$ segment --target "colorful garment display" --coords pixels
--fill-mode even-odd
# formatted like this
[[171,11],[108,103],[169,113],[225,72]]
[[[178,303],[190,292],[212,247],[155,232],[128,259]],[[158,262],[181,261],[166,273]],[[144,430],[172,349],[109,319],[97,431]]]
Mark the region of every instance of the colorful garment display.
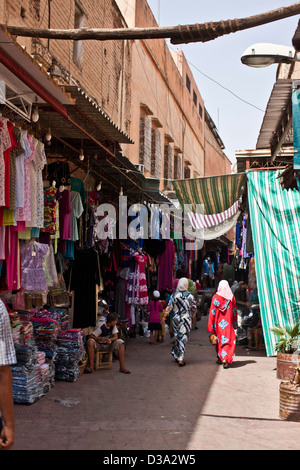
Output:
[[56,233],[57,227],[57,219],[56,221],[57,213],[57,208],[58,202],[60,198],[60,193],[58,189],[54,186],[46,186],[44,189],[44,223],[41,229],[42,232],[48,232],[53,235]]
[[43,256],[47,253],[48,249],[48,245],[43,244],[33,241],[35,242],[22,243],[20,248],[21,254],[22,282],[22,286],[25,290],[32,291],[43,291],[47,289],[45,274],[43,267]]
[[172,291],[173,287],[173,272],[175,261],[175,249],[173,240],[166,240],[166,246],[164,252],[158,258],[158,269],[157,290],[161,291],[165,290]]

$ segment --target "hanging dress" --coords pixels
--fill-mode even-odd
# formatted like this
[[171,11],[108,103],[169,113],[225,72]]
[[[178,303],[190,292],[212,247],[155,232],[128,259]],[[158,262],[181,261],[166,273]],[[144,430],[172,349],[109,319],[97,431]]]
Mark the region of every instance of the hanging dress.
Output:
[[148,305],[148,289],[145,270],[146,265],[147,261],[147,256],[142,254],[136,253],[134,257],[137,263],[136,278],[136,284],[135,299],[134,303],[138,305]]

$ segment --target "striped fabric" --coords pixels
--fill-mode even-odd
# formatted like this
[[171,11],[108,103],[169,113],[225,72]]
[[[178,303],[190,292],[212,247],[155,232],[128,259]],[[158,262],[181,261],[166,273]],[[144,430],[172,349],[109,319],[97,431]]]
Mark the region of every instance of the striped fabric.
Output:
[[263,330],[267,355],[271,356],[276,355],[275,346],[277,338],[269,329],[276,325],[289,326],[295,325],[300,319],[300,278],[299,274],[300,270],[300,192],[293,190],[283,190],[278,179],[280,171],[250,171],[247,175],[247,182],[248,198],[253,239],[258,292]]
[[188,215],[192,225],[194,229],[203,229],[218,225],[236,214],[239,207],[237,200],[230,208],[218,214],[213,214],[207,215],[196,213],[189,213]]
[[230,208],[241,196],[246,183],[246,173],[238,173],[236,174],[223,175],[191,179],[177,180],[173,180],[172,183],[178,199],[182,207],[186,204],[191,204],[193,212],[197,212],[196,204],[204,204],[204,214],[218,214],[223,212]]

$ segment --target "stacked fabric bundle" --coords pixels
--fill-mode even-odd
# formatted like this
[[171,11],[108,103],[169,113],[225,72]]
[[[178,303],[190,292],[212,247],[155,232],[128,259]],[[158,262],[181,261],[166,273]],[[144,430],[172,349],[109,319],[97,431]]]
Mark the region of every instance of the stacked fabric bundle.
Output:
[[61,329],[64,330],[68,329],[69,327],[69,323],[70,319],[69,318],[69,314],[68,309],[59,308],[55,307],[53,307],[48,309],[48,312],[51,312],[59,314],[60,320]]
[[34,333],[33,326],[32,322],[28,320],[28,316],[26,316],[20,315],[21,327],[21,334],[20,343],[23,345],[31,346],[35,346],[34,337]]
[[14,403],[32,404],[33,403],[44,395],[42,382],[40,378],[37,374],[36,366],[37,360],[37,350],[36,346],[27,346],[23,345],[16,348],[17,364],[11,366],[12,374],[13,396]]
[[39,351],[44,351],[48,359],[54,359],[56,352],[57,347],[56,344],[57,336],[60,328],[59,324],[59,320],[56,319],[57,315],[49,313],[41,312],[43,313],[38,313],[33,317],[31,317],[31,321],[33,325],[34,332],[35,342],[38,347]]
[[37,360],[35,368],[36,374],[36,378],[42,382],[43,390],[44,393],[48,392],[51,388],[51,380],[49,363],[46,363],[46,355],[43,351],[38,351],[37,354]]
[[57,338],[57,355],[55,361],[55,380],[73,382],[77,381],[80,375],[79,363],[85,354],[83,339],[83,331],[80,329],[69,329],[60,331]]
[[17,312],[13,311],[15,312],[9,312],[10,322],[11,326],[11,330],[14,344],[16,345],[20,344],[21,340],[21,330],[22,326],[21,323],[20,318]]

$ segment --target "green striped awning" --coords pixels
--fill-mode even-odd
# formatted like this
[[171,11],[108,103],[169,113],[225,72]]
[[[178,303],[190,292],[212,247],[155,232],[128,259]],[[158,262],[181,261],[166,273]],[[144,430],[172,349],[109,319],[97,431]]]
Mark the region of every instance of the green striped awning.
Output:
[[247,175],[247,188],[251,225],[254,247],[257,284],[260,307],[266,350],[268,356],[276,355],[275,344],[277,339],[270,329],[277,325],[286,326],[292,326],[299,322],[300,318],[300,197],[300,191],[282,189],[278,178],[280,171],[249,171]]
[[203,204],[204,208],[204,214],[215,214],[222,213],[233,205],[241,196],[246,183],[246,173],[239,173],[235,174],[223,175],[190,179],[174,180],[172,182],[178,199],[182,207],[186,204],[191,204],[193,212],[197,212],[196,208],[196,204]]

